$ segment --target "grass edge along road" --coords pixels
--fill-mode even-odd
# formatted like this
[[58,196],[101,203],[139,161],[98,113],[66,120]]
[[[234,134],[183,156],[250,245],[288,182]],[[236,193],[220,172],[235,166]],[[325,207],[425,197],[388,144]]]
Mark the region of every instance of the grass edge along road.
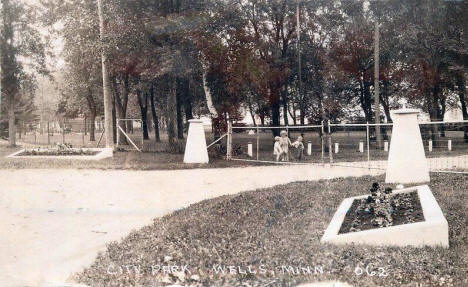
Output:
[[[467,286],[468,280],[463,266],[468,260],[466,196],[464,192],[468,189],[468,182],[464,175],[435,175],[430,186],[449,223],[450,248],[376,247],[358,245],[340,246],[321,244],[319,240],[339,204],[344,198],[367,193],[373,181],[383,182],[383,177],[342,178],[309,182],[298,182],[245,192],[237,195],[229,195],[203,201],[154,220],[153,224],[133,232],[121,241],[109,243],[106,252],[99,255],[93,264],[75,277],[79,282],[94,286],[110,284],[122,284],[128,286],[138,286],[163,282],[194,286],[237,286],[243,283],[258,286],[274,281],[271,286],[286,286],[309,282],[336,280],[346,282],[355,286],[412,286],[416,282],[425,286]],[[157,266],[186,266],[191,273],[187,274],[179,272],[165,273]],[[113,272],[124,265],[138,265],[142,272],[138,276],[133,272]],[[234,272],[216,272],[212,270],[234,265]],[[371,268],[369,273],[356,271]]]

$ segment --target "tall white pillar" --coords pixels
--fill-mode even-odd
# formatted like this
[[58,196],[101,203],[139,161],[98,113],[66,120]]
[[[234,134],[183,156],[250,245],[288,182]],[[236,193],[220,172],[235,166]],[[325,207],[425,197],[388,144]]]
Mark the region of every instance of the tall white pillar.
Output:
[[386,183],[420,183],[430,181],[428,164],[425,155],[423,143],[417,119],[418,110],[410,109],[401,109],[394,112],[393,119],[394,122],[389,152],[388,163],[386,174]]
[[208,163],[209,161],[205,136],[203,125],[203,121],[198,119],[193,119],[188,121],[190,123],[188,132],[187,141],[185,149],[184,159],[184,163]]

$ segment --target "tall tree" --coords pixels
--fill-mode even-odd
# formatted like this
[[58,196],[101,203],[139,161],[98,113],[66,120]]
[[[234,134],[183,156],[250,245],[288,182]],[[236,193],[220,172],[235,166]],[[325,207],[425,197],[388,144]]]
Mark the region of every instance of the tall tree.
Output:
[[26,67],[34,73],[46,74],[45,56],[46,44],[37,29],[37,16],[33,7],[27,5],[21,1],[1,0],[1,34],[0,39],[1,59],[1,91],[3,99],[7,102],[6,107],[8,115],[8,123],[9,145],[16,146],[16,125],[17,121],[15,111],[20,103],[20,99],[21,83],[27,79]]

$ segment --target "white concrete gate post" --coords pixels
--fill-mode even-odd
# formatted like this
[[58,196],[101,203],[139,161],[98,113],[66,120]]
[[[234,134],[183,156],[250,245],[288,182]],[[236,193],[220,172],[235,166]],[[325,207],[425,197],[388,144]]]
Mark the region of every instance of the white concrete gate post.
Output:
[[184,159],[184,163],[208,163],[209,161],[205,136],[203,125],[203,121],[198,119],[193,119],[188,121],[190,123],[188,132],[187,141],[185,149]]
[[389,152],[388,163],[386,174],[386,183],[420,183],[430,181],[428,164],[425,155],[424,148],[417,118],[419,111],[412,109],[401,109],[394,112],[393,119],[394,122]]

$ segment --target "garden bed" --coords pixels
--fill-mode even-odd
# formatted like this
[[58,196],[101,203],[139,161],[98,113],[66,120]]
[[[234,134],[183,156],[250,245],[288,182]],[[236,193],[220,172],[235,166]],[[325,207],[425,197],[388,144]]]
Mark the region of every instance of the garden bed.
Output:
[[17,156],[21,157],[22,156],[76,156],[93,156],[99,153],[100,151],[85,149],[69,149],[65,150],[53,149],[26,149],[20,153],[15,156]]
[[60,148],[61,147],[53,148],[45,148],[42,147],[38,148],[34,148],[22,149],[14,153],[7,156],[9,158],[20,158],[49,159],[69,159],[92,160],[99,160],[113,156],[113,150],[110,148]]
[[406,246],[423,247],[427,246],[436,247],[449,247],[448,234],[448,224],[446,219],[430,189],[427,185],[423,185],[395,191],[394,194],[373,191],[371,196],[367,195],[347,198],[341,202],[321,240],[323,243],[344,244],[362,244],[378,246],[397,246],[402,247]]
[[369,198],[355,199],[345,217],[342,225],[340,229],[339,234],[351,232],[357,232],[362,230],[366,230],[391,226],[395,226],[424,221],[424,216],[419,197],[416,191],[396,194],[389,196],[389,202],[391,210],[389,215],[391,218],[391,222],[387,222],[384,216],[380,217],[376,217],[374,209],[378,209],[378,206],[369,206]]

